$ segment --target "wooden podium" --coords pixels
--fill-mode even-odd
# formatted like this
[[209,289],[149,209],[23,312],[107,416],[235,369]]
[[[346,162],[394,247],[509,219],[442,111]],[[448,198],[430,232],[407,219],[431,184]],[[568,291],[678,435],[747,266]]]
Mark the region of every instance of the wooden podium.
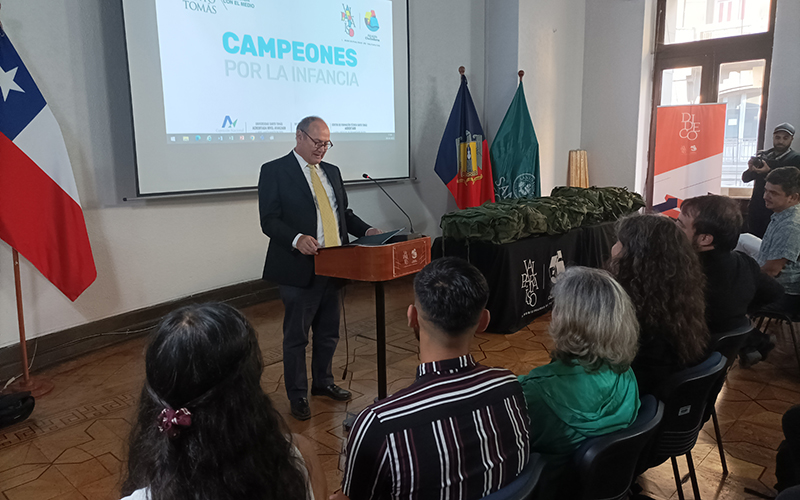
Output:
[[386,365],[386,336],[384,282],[416,273],[431,261],[431,238],[426,236],[421,238],[376,246],[348,246],[321,248],[315,259],[315,273],[319,275],[361,281],[373,282],[375,287],[376,327],[378,374],[378,399],[384,399],[387,394]]

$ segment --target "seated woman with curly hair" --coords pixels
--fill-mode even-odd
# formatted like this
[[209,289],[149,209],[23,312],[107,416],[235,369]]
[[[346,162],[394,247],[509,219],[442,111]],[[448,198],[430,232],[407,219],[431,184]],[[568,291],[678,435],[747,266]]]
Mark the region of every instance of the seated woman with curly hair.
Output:
[[534,369],[528,374],[519,377],[525,396],[531,421],[531,451],[543,454],[548,464],[542,476],[542,497],[569,497],[563,491],[565,466],[572,454],[585,439],[627,428],[636,420],[640,403],[635,375],[629,367],[636,354],[639,328],[634,307],[625,291],[607,271],[582,267],[571,267],[559,276],[553,290],[554,305],[549,330],[555,346],[551,353],[554,362]]
[[632,366],[639,384],[639,393],[657,395],[658,386],[672,374],[703,361],[710,336],[705,321],[705,276],[696,253],[687,237],[672,219],[657,215],[634,215],[620,220],[617,229],[618,242],[612,247],[611,272],[627,292],[635,306],[640,328],[640,348]]
[[282,419],[261,387],[262,359],[255,331],[240,312],[224,303],[186,306],[169,314],[161,321],[146,351],[146,380],[140,398],[137,421],[131,433],[127,476],[121,491],[131,500],[178,500],[311,499],[326,500],[325,474],[308,441],[288,433]]

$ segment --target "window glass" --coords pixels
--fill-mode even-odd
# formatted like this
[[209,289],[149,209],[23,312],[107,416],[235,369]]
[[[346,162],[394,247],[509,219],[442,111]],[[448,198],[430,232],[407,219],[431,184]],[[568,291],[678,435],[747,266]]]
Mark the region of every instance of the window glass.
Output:
[[696,66],[692,67],[667,69],[662,72],[662,84],[661,101],[660,105],[672,105],[695,104],[700,103],[700,90],[702,70],[702,66]]
[[769,28],[770,0],[667,0],[665,16],[665,44],[671,44],[767,32]]
[[760,118],[765,68],[765,59],[725,63],[720,65],[718,102],[727,104],[725,136],[721,187],[751,187],[753,184],[744,184],[741,180],[741,174],[746,169],[749,158],[756,153],[759,122]]

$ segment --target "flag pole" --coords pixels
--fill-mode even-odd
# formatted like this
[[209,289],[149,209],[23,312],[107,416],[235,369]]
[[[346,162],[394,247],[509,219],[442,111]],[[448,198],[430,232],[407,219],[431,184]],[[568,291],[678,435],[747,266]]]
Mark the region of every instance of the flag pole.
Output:
[[23,376],[23,384],[30,384],[30,377],[28,363],[27,344],[26,339],[24,319],[20,273],[20,264],[18,250],[12,248],[15,285],[17,311],[21,352]]
[[460,66],[458,70],[460,75],[463,76],[465,73],[465,68],[464,66]]
[[520,81],[521,84],[524,75],[524,71],[523,70],[519,70],[518,72],[518,76]]
[[40,397],[52,391],[55,385],[49,379],[40,377],[31,378],[29,371],[27,346],[23,308],[19,255],[17,250],[12,247],[13,263],[18,321],[20,341],[21,361],[23,374],[21,379],[9,385],[6,391],[13,392],[30,392],[35,398]]

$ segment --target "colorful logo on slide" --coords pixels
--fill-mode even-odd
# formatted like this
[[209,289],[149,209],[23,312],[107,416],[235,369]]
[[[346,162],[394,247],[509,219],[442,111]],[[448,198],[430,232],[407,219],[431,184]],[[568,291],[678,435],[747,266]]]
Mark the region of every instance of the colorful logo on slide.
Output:
[[341,13],[341,19],[344,25],[345,32],[348,36],[352,37],[356,34],[354,30],[356,23],[352,15],[352,11],[350,6],[346,6],[342,3],[343,10]]
[[238,120],[232,120],[230,116],[226,115],[223,122],[222,127],[223,128],[233,128],[235,127]]
[[367,29],[373,32],[378,31],[379,25],[374,9],[365,14],[365,19],[364,19]]

